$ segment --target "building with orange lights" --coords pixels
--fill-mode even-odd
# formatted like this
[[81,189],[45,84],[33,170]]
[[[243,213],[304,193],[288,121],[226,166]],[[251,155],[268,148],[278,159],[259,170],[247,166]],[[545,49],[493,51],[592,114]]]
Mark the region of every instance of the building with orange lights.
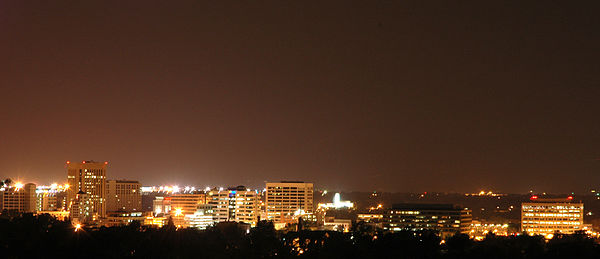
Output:
[[90,214],[88,218],[92,218],[96,219],[100,217],[104,217],[106,213],[106,176],[107,162],[83,161],[79,163],[67,162],[68,183],[69,187],[67,191],[67,198],[71,205],[71,209],[77,198],[79,198],[76,209],[79,211],[85,211]]
[[54,184],[49,186],[36,186],[36,211],[68,211],[67,193],[68,185],[63,185]]
[[583,224],[584,204],[580,202],[574,202],[572,196],[562,199],[543,199],[536,196],[532,196],[529,202],[522,203],[521,218],[521,230],[532,235],[542,235],[547,236],[556,232],[567,234],[572,234],[577,231],[583,230]]
[[213,190],[208,192],[207,203],[211,205],[214,212],[214,218],[215,222],[220,222],[231,221],[247,223],[252,226],[256,225],[258,219],[260,198],[258,193],[259,192],[247,189],[243,186],[238,186],[233,188],[229,188],[226,190]]
[[383,214],[383,226],[384,230],[393,231],[410,231],[431,230],[438,231],[441,237],[444,238],[451,236],[457,233],[468,233],[472,220],[472,215],[470,210],[451,204],[433,204],[405,203],[403,204],[395,204]]
[[128,225],[134,221],[138,221],[138,222],[143,225],[148,215],[143,215],[143,212],[107,212],[107,216],[101,220],[102,225],[109,227],[120,226]]
[[17,183],[12,186],[7,186],[0,188],[0,211],[5,210],[16,212],[36,212],[36,185],[32,183],[25,184]]
[[283,181],[279,182],[272,182],[266,183],[266,187],[265,204],[267,219],[279,223],[294,222],[294,215],[307,213],[309,214],[314,212],[313,197],[313,192],[314,190],[313,183],[307,183],[299,181]]
[[137,212],[142,211],[142,200],[141,185],[138,181],[124,180],[106,180],[106,212],[114,212],[118,211],[123,212]]
[[197,211],[198,205],[206,204],[206,193],[183,193],[173,194],[169,197],[165,197],[164,200],[168,201],[170,205],[170,211],[168,211],[169,216],[173,219],[174,224],[178,227],[188,227],[190,223],[186,221],[186,215],[194,215]]

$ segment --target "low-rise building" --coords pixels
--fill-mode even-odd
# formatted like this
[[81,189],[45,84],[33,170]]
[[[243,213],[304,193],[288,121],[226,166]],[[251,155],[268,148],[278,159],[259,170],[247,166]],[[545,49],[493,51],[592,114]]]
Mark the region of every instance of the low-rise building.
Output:
[[468,233],[472,218],[471,211],[455,205],[449,204],[396,204],[384,214],[383,223],[384,230],[395,231],[400,231],[407,230],[412,231],[431,230],[438,231],[441,237],[444,238],[459,233]]
[[198,206],[197,211],[191,215],[185,215],[185,220],[188,226],[194,228],[205,229],[216,224],[214,206],[209,204],[202,204]]
[[128,225],[134,221],[138,221],[142,225],[146,218],[142,212],[107,212],[107,217],[101,220],[101,224],[108,227],[123,226]]
[[336,219],[333,217],[326,217],[325,221],[324,222],[324,229],[327,230],[344,232],[348,232],[350,229],[352,225],[352,220],[348,219]]
[[65,221],[69,219],[69,216],[70,212],[68,211],[60,210],[56,210],[54,211],[38,211],[37,210],[36,215],[40,215],[47,214],[61,221]]
[[155,216],[149,215],[144,218],[143,225],[145,226],[158,227],[158,228],[162,227],[167,224],[168,219],[166,218],[168,217],[160,216]]
[[381,213],[358,213],[357,216],[358,221],[363,221],[369,223],[375,223],[380,222],[383,220],[383,216],[385,216]]

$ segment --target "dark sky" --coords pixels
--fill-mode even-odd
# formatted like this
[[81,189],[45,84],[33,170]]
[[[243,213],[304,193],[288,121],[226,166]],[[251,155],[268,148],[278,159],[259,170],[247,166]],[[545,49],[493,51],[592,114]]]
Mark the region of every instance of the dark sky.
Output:
[[597,1],[536,1],[458,1],[443,1],[427,4],[422,1],[341,1],[335,2],[281,1],[225,4],[220,1],[0,1],[0,176],[42,183],[66,181],[65,161],[91,160],[109,161],[108,178],[138,179],[145,185],[171,184],[264,186],[264,181],[304,180],[332,190],[439,191],[475,191],[484,188],[507,192],[545,191],[550,192],[582,192],[600,186],[600,16]]

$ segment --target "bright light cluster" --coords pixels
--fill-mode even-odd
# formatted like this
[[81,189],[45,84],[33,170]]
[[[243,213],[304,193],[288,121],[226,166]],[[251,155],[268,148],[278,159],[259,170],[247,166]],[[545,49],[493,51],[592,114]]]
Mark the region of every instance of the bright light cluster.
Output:
[[492,233],[495,235],[500,236],[508,236],[508,224],[489,224],[473,223],[470,227],[469,236],[475,240],[479,241],[484,239],[485,238],[487,234]]
[[489,196],[493,197],[502,196],[506,196],[506,194],[503,194],[495,193],[492,191],[485,191],[483,190],[478,193],[465,193],[465,196]]
[[11,186],[9,186],[5,185],[0,187],[0,191],[4,191],[11,188],[15,188],[17,191],[23,188],[24,186],[25,185],[21,182],[16,182]]
[[332,208],[336,209],[343,208],[352,208],[354,204],[350,201],[342,201],[339,193],[335,193],[333,199],[333,203],[319,203],[318,206],[319,209],[325,209]]
[[[216,190],[221,191],[225,190],[226,188],[221,187],[217,187],[211,188],[213,187],[204,187],[206,188],[190,186],[180,187],[176,185],[172,185],[174,186],[145,186],[141,187],[142,194],[143,193],[194,193],[199,191],[203,191],[208,192],[212,190]],[[252,191],[249,189],[247,189],[247,191]]]
[[60,185],[59,185],[55,183],[49,186],[39,185],[41,186],[36,186],[36,192],[37,194],[44,193],[53,193],[64,192],[68,190],[70,186],[68,184]]
[[150,193],[154,192],[163,193],[192,193],[201,189],[192,186],[180,187],[176,185],[172,185],[174,186],[151,186],[141,187],[142,193]]

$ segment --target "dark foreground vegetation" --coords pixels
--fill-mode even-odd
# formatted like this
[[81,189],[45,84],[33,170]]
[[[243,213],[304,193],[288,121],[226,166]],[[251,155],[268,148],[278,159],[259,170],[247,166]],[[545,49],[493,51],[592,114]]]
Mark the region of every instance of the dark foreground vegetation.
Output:
[[600,247],[594,240],[582,235],[558,235],[547,243],[542,237],[536,236],[497,237],[491,235],[483,241],[477,242],[471,240],[465,235],[454,235],[443,244],[434,232],[417,232],[383,233],[375,231],[368,226],[360,223],[349,233],[318,231],[303,231],[282,233],[276,232],[269,222],[261,222],[247,233],[234,223],[222,224],[204,231],[192,229],[176,229],[171,224],[159,229],[142,227],[137,223],[122,227],[74,230],[70,223],[55,220],[49,216],[24,216],[0,219],[0,258],[184,258],[358,258],[560,258],[600,258]]

